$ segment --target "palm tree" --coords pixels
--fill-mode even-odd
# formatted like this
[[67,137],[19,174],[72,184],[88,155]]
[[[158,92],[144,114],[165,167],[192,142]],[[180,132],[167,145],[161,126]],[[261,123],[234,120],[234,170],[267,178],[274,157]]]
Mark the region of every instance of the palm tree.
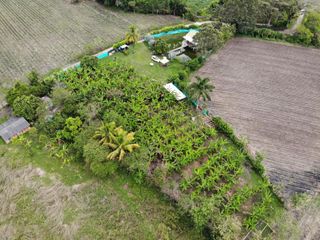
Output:
[[126,35],[126,39],[127,43],[131,43],[136,44],[134,43],[138,42],[139,38],[139,35],[137,27],[135,25],[131,25],[129,28],[129,30],[127,34]]
[[99,128],[95,133],[94,138],[99,140],[99,142],[102,146],[102,144],[106,145],[106,144],[111,142],[111,134],[115,131],[116,127],[115,121],[110,123],[102,123],[102,124]]
[[196,100],[200,100],[207,101],[207,100],[211,101],[210,93],[213,92],[214,87],[215,89],[214,85],[210,84],[210,79],[208,78],[202,78],[198,76],[196,76],[196,82],[192,83],[189,88],[190,88],[190,93],[192,98]]
[[112,142],[106,143],[107,146],[113,150],[107,157],[108,159],[112,160],[117,158],[121,161],[124,157],[126,153],[127,152],[131,152],[135,149],[141,147],[137,144],[133,144],[132,142],[134,139],[134,133],[132,132],[129,133],[121,128],[122,127],[119,127],[114,130],[114,134],[111,134],[111,138]]

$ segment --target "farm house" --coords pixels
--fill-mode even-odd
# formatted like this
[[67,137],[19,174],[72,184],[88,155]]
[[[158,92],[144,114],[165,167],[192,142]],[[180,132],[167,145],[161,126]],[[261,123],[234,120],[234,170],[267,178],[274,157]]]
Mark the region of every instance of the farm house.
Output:
[[1,138],[6,142],[4,143],[9,143],[13,138],[20,135],[24,133],[30,129],[30,124],[22,117],[13,117],[4,123],[0,125],[0,134]]

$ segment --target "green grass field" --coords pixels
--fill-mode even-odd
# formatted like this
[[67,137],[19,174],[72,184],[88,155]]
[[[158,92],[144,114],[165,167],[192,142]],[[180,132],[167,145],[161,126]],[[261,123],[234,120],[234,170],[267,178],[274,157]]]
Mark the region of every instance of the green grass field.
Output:
[[[183,70],[184,66],[178,62],[174,61],[169,63],[169,66],[165,67],[160,66],[159,64],[152,61],[151,58],[152,54],[145,44],[139,43],[129,49],[128,54],[121,53],[113,55],[112,57],[105,60],[104,61],[116,60],[123,63],[128,65],[134,67],[137,72],[145,76],[158,81],[165,83],[168,78],[179,71]],[[151,63],[155,64],[152,66],[149,64]]]

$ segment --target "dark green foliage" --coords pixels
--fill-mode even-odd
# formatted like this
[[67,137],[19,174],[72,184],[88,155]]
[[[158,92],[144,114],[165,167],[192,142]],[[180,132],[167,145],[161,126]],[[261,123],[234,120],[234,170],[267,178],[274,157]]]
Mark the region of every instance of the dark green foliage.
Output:
[[265,24],[269,24],[274,28],[279,28],[283,29],[287,27],[291,20],[293,20],[296,15],[298,14],[299,10],[299,5],[297,0],[280,0],[276,1],[270,0],[262,0],[264,1],[259,1],[259,11],[257,16],[258,18],[258,22],[261,23]]
[[41,99],[32,95],[27,96],[25,95],[21,96],[20,96],[15,99],[12,106],[14,114],[17,116],[19,116],[23,117],[27,120],[33,122],[38,119],[37,110],[38,108],[42,103]]
[[277,40],[284,41],[295,44],[299,44],[303,45],[308,46],[312,45],[316,47],[319,47],[318,42],[319,41],[318,34],[314,34],[307,28],[303,25],[301,25],[297,30],[297,32],[292,35],[288,35],[271,29],[263,28],[243,28],[241,34],[253,37],[265,39],[270,40]]
[[203,57],[199,57],[192,59],[192,60],[185,63],[184,65],[192,72],[193,72],[201,68],[202,67],[204,62],[203,61]]
[[258,0],[225,0],[220,2],[222,3],[214,9],[215,13],[216,14],[220,17],[223,22],[228,23],[235,25],[238,31],[242,29],[244,27],[252,27],[256,25],[257,19],[258,10],[259,2]]
[[42,131],[46,134],[51,137],[55,137],[57,131],[62,129],[64,127],[65,121],[66,120],[62,115],[58,113],[50,120],[46,122],[42,122],[39,124],[38,124],[37,128]]
[[150,0],[123,0],[119,1],[111,0],[99,0],[107,6],[115,6],[127,11],[131,11],[143,13],[167,14],[177,15],[182,16],[186,11],[186,6],[184,1],[180,0],[156,0],[158,1]]
[[195,36],[195,40],[197,43],[197,51],[201,53],[201,55],[205,55],[209,52],[215,52],[224,45],[224,43],[233,37],[235,32],[235,28],[231,25],[227,24],[223,24],[219,22],[214,22],[211,24],[206,24],[202,26],[199,33]]
[[31,94],[31,91],[28,85],[20,82],[17,82],[14,87],[9,90],[6,96],[6,100],[11,107],[16,98],[24,96],[27,96]]

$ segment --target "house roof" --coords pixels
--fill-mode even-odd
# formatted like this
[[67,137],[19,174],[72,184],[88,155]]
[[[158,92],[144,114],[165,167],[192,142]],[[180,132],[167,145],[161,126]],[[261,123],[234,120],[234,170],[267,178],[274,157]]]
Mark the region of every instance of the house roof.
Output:
[[186,97],[186,95],[182,92],[172,83],[167,83],[169,84],[164,85],[164,88],[169,92],[175,96],[176,100],[180,101],[181,100],[185,99]]
[[191,30],[191,31],[187,33],[189,34],[186,34],[183,38],[189,42],[193,43],[194,37],[198,32],[197,30]]
[[10,141],[13,137],[18,135],[20,134],[28,128],[30,127],[30,125],[23,117],[17,118],[19,117],[13,117],[4,123],[0,125],[0,135],[6,143],[10,142]]

